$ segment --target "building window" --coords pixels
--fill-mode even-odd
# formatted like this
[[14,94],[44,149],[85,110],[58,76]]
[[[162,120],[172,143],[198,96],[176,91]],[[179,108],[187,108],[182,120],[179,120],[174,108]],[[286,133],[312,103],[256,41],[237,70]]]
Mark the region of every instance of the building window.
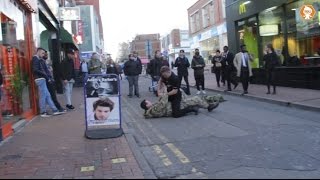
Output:
[[[288,57],[284,63],[284,65],[291,66],[304,65],[308,65],[312,66],[316,65],[320,63],[317,57],[318,55],[317,51],[319,51],[320,47],[320,30],[319,32],[320,25],[319,14],[315,12],[315,16],[311,19],[307,21],[300,16],[300,9],[304,6],[305,2],[303,0],[299,0],[286,6],[287,32],[288,30],[288,51],[284,52]],[[320,1],[313,1],[310,3],[314,8],[318,13],[320,10]]]
[[278,54],[282,61],[283,61],[284,57],[280,56],[283,49],[284,44],[283,27],[283,23],[282,18],[284,14],[283,8],[281,7],[271,7],[259,13],[259,31],[261,39],[261,44],[260,42],[261,48],[261,54],[265,54],[265,49],[267,44],[272,44],[277,54]]
[[259,66],[259,61],[258,42],[258,30],[257,17],[255,16],[250,18],[249,18],[242,21],[238,21],[237,24],[238,37],[239,39],[240,44],[245,44],[247,49],[249,52],[249,53],[253,55],[254,60],[251,64],[253,68],[258,68]]
[[209,12],[210,12],[209,16],[210,20],[210,25],[214,25],[215,23],[215,1],[213,1],[209,4],[208,8],[209,6]]
[[195,15],[195,20],[196,26],[195,31],[199,31],[201,29],[200,24],[200,15],[198,11]]
[[189,35],[187,34],[182,34],[181,37],[182,40],[189,40]]
[[191,30],[190,28],[192,34],[193,33],[196,31],[195,17],[195,15],[191,15],[193,16],[190,16],[190,26]]
[[203,16],[202,15],[203,24],[203,28],[205,28],[209,26],[209,22],[210,18],[209,13],[210,5],[206,5],[202,10],[202,14]]
[[223,19],[227,18],[226,17],[226,9],[225,4],[226,6],[225,2],[226,4],[226,0],[222,0],[222,11]]

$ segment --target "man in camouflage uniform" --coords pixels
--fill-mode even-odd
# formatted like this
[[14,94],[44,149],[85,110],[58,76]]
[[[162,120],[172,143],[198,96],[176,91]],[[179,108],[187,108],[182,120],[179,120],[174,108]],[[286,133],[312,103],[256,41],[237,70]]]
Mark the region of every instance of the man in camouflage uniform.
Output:
[[[165,92],[159,99],[159,101],[153,104],[151,102],[147,100],[143,100],[141,103],[141,108],[145,109],[146,110],[144,114],[145,118],[152,118],[167,117],[171,117],[172,113],[172,109],[171,104],[168,100],[168,96]],[[195,96],[189,97],[184,93],[182,93],[182,95],[181,108],[185,108],[191,106],[197,106],[200,108],[206,109],[210,112],[217,107],[218,107],[219,103],[224,101],[223,97],[221,95],[211,96],[207,95],[203,96]]]

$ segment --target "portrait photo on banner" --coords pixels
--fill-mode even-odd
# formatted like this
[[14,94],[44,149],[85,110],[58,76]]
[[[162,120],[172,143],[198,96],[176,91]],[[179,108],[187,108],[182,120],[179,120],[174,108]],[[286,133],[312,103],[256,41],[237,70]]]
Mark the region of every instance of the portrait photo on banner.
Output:
[[113,97],[103,96],[105,97],[91,98],[87,98],[86,101],[86,115],[87,125],[88,127],[93,126],[109,126],[120,125],[120,112],[119,101],[119,97]]
[[119,93],[118,83],[118,79],[114,77],[110,77],[94,76],[88,78],[86,84],[86,94],[87,98],[94,97],[110,96],[114,95],[118,95]]

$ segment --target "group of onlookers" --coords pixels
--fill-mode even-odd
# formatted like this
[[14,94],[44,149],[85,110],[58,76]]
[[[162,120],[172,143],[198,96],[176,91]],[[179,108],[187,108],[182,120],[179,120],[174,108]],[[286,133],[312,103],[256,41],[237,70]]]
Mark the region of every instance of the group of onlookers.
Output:
[[[211,61],[213,65],[212,68],[212,72],[215,73],[216,78],[217,86],[220,87],[220,77],[222,77],[221,81],[225,86],[225,81],[227,81],[227,91],[231,91],[231,84],[233,84],[235,89],[238,85],[238,79],[242,83],[243,89],[243,94],[248,94],[249,81],[253,74],[252,71],[251,62],[253,62],[253,55],[248,52],[244,44],[240,46],[240,52],[234,56],[229,50],[227,46],[224,47],[224,51],[221,55],[220,50],[216,50],[216,54]],[[266,73],[267,94],[271,94],[270,90],[271,84],[273,87],[273,92],[272,94],[276,94],[275,75],[275,68],[280,66],[280,61],[272,45],[273,44],[268,44],[265,49],[263,60]]]
[[90,60],[84,60],[86,59],[81,60],[80,67],[79,66],[80,74],[84,77],[88,74],[104,74],[102,73],[111,74],[115,74],[119,75],[119,78],[122,79],[121,73],[122,75],[123,71],[122,69],[123,69],[119,63],[115,63],[113,59],[110,57],[107,58],[106,61],[102,60],[101,59],[100,55],[96,53],[93,53]]
[[[32,61],[32,69],[35,80],[36,85],[38,86],[39,97],[40,117],[48,117],[52,116],[47,111],[46,105],[49,105],[53,113],[52,115],[57,115],[65,113],[67,110],[63,108],[57,99],[56,95],[55,84],[55,80],[52,73],[49,69],[46,61],[48,58],[48,54],[46,50],[42,48],[38,48],[36,55],[33,56]],[[72,93],[73,85],[75,82],[75,77],[74,62],[75,54],[74,50],[70,49],[66,53],[66,57],[61,63],[61,79],[58,79],[63,82],[66,101],[66,108],[70,110],[74,110],[74,106],[72,104]]]
[[[222,54],[220,50],[216,50],[216,54],[211,58],[212,66],[211,72],[215,74],[216,78],[217,86],[220,87],[220,81],[225,86],[227,82],[227,87],[226,91],[231,91],[231,84],[233,84],[235,89],[238,85],[238,81],[242,82],[243,90],[243,94],[248,94],[249,79],[252,75],[252,69],[251,64],[253,57],[246,49],[246,45],[240,45],[240,52],[235,55],[229,51],[228,46],[224,46]],[[129,60],[124,63],[123,67],[109,58],[104,64],[97,53],[93,53],[90,61],[82,60],[79,69],[83,78],[90,74],[117,74],[121,80],[122,78],[121,74],[124,73],[129,84],[129,92],[128,97],[132,98],[134,95],[140,98],[139,87],[139,76],[142,72],[142,64],[137,52],[134,52],[128,55]],[[53,75],[46,63],[48,56],[47,51],[42,48],[38,48],[37,53],[32,60],[32,66],[35,79],[40,94],[39,98],[40,112],[42,117],[50,116],[46,110],[46,103],[50,106],[54,115],[65,113],[66,111],[57,100],[55,91]],[[197,95],[206,94],[205,89],[205,85],[204,70],[206,65],[204,59],[200,54],[199,49],[195,49],[195,53],[190,64],[185,54],[184,50],[180,50],[179,56],[172,62],[172,66],[177,67],[177,73],[178,83],[181,84],[183,78],[187,86],[184,90],[186,94],[190,95],[190,87],[188,77],[188,68],[191,67],[194,71],[194,76],[196,83]],[[61,81],[63,82],[66,101],[66,108],[71,110],[74,109],[71,98],[73,86],[76,76],[74,66],[74,50],[70,49],[67,53],[66,59],[61,62]],[[267,85],[268,89],[267,94],[270,94],[270,86],[273,85],[273,94],[276,94],[275,77],[274,69],[280,65],[280,61],[271,44],[267,44],[265,54],[263,60],[265,64]],[[169,68],[169,63],[167,59],[162,56],[160,51],[156,50],[154,56],[147,66],[146,73],[150,75],[153,83],[158,84],[161,79],[161,68],[165,66]],[[158,96],[158,88],[154,85],[153,92]]]

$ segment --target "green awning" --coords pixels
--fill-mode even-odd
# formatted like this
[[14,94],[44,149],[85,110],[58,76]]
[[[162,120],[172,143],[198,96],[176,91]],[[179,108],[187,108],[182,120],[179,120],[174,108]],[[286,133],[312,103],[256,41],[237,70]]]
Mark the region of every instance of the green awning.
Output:
[[[73,39],[72,36],[68,31],[63,28],[61,28],[60,31],[60,35],[61,43],[64,44],[68,44],[72,46],[75,50],[79,50],[79,48],[78,46]],[[40,47],[45,48],[43,49],[49,50],[49,40],[54,32],[52,32],[48,30],[45,30],[41,32],[40,37]]]
[[49,50],[49,40],[51,37],[52,32],[48,31],[49,30],[45,30],[41,32],[40,37],[40,47],[45,48],[43,49]]
[[63,28],[61,28],[60,31],[60,35],[61,43],[64,44],[69,44],[73,46],[75,46],[73,47],[77,50],[79,50],[79,49],[78,45],[77,45],[72,37],[72,36],[68,31]]

